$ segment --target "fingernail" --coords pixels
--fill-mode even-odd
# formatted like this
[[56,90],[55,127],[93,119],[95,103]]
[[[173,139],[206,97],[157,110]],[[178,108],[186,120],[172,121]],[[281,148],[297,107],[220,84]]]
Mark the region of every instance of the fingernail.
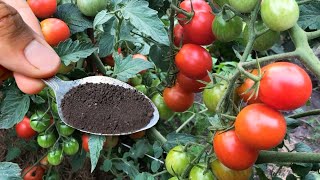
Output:
[[57,68],[60,64],[60,59],[58,55],[56,54],[54,50],[47,47],[42,44],[36,40],[34,40],[30,42],[25,49],[24,52],[26,58],[32,65],[36,67],[42,71],[50,72],[56,70],[57,70]]

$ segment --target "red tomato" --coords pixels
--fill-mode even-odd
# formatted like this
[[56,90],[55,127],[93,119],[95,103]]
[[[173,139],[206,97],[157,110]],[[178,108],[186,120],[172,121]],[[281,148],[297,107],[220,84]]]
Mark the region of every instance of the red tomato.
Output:
[[[193,10],[196,12],[212,12],[212,10],[208,3],[206,1],[202,0],[185,0],[180,4],[180,8],[188,12],[191,12],[193,7]],[[177,17],[179,19],[179,23],[182,25],[183,25],[189,21],[187,19],[186,21],[186,16],[182,14],[178,14]],[[192,7],[191,5],[192,2]]]
[[44,175],[45,170],[40,166],[34,166],[30,171],[28,170],[32,167],[30,166],[29,166],[23,170],[22,173],[22,174],[26,174],[25,175],[23,178],[23,180],[42,180],[42,179]]
[[[258,96],[256,99],[254,95],[250,98],[250,97],[253,92],[253,90],[247,91],[249,89],[254,85],[254,81],[249,78],[248,78],[246,79],[245,79],[244,83],[236,89],[237,93],[243,100],[245,102],[248,104],[260,103],[261,101]],[[251,73],[255,75],[258,75],[258,70],[256,69],[254,69]]]
[[243,170],[247,169],[253,165],[257,159],[258,155],[259,152],[249,147],[241,141],[239,139],[236,134],[234,130],[229,130],[231,131],[223,132],[217,132],[213,140],[213,144],[215,153],[220,162],[226,166],[227,167],[234,170]]
[[32,129],[30,125],[30,120],[29,118],[25,116],[21,122],[17,123],[15,128],[16,130],[17,136],[19,137],[27,140],[31,138],[37,134],[37,132]]
[[174,28],[173,32],[174,36],[173,34],[174,38],[174,45],[178,47],[180,47],[180,43],[182,45],[188,43],[188,41],[187,37],[185,37],[184,31],[183,27],[179,24],[177,24]]
[[207,71],[211,71],[212,67],[212,60],[210,55],[207,51],[207,50],[202,47],[198,45],[192,44],[186,44],[182,46],[182,47],[175,57],[175,62],[181,73],[182,73],[186,76],[193,79],[200,79],[204,78],[207,74]]
[[201,45],[208,45],[212,43],[216,39],[212,31],[212,24],[214,20],[215,16],[210,12],[195,12],[193,17],[192,18],[187,24],[183,25],[185,38],[186,37],[188,39],[189,43]]
[[262,150],[267,150],[275,147],[282,142],[286,133],[286,122],[282,114],[276,110],[273,109],[264,104],[261,103],[249,105],[242,109],[238,115],[235,122],[235,131],[237,135],[242,142],[255,149]]
[[277,62],[268,65],[262,68],[262,71],[264,74],[260,82],[259,97],[262,102],[270,106],[275,109],[280,110],[293,110],[302,106],[307,102],[311,95],[312,91],[312,83],[310,78],[306,72],[301,68],[293,63],[285,62]]
[[44,34],[45,39],[49,45],[54,46],[58,45],[61,41],[64,41],[70,37],[70,32],[69,28],[66,23],[59,19],[55,18],[50,18],[43,20],[40,24],[42,30],[43,36]]
[[[131,57],[134,59],[142,59],[146,61],[147,61],[147,57],[141,54],[136,54]],[[144,70],[138,73],[143,74],[146,72],[146,71],[147,70]]]
[[[200,92],[204,90],[203,87],[207,86],[206,85],[196,80],[189,78],[183,74],[182,73],[178,73],[177,77],[177,81],[182,89],[186,91],[187,92],[193,92],[195,93]],[[210,82],[211,80],[209,76],[208,75],[201,79],[200,79],[201,81]]]
[[177,112],[181,112],[185,111],[191,107],[194,101],[194,95],[195,94],[186,92],[178,85],[180,84],[176,84],[176,85],[170,88],[168,87],[164,89],[163,94],[164,101],[167,106],[173,111]]
[[35,15],[39,18],[47,18],[51,16],[56,12],[57,6],[57,1],[55,0],[27,0],[27,2],[30,7]]
[[[113,58],[111,53],[110,55],[109,55],[104,58],[103,59],[104,62],[108,65],[114,67],[114,63],[115,63]],[[121,48],[118,48],[118,54],[120,55],[122,53]]]
[[84,134],[82,136],[82,148],[87,152],[89,152],[89,145],[88,147],[89,139],[89,135],[85,134]]

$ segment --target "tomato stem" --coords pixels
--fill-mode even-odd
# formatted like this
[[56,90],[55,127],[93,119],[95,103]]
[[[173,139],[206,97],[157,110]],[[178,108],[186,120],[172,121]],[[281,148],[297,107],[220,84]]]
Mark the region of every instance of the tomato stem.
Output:
[[306,32],[306,33],[308,40],[312,40],[320,37],[320,30],[315,30],[317,31],[310,32]]
[[104,66],[104,65],[101,60],[97,54],[98,53],[94,53],[89,57],[92,59],[93,59],[96,65],[100,72],[104,74],[105,76],[106,74],[106,70]]
[[194,13],[192,12],[188,12],[178,7],[172,3],[170,6],[171,9],[175,11],[179,14],[180,13],[184,15],[189,19],[191,19],[193,17]]
[[316,153],[298,152],[286,152],[268,151],[260,151],[260,153],[257,162],[256,160],[256,164],[269,163],[283,163],[287,162],[292,163],[320,163],[320,153]]
[[149,129],[151,130],[149,131],[148,131],[151,135],[155,137],[157,141],[158,140],[161,144],[163,144],[168,141],[167,140],[155,127],[153,127]]
[[243,64],[241,61],[239,64],[238,62],[238,67],[239,71],[247,77],[256,82],[259,82],[261,78],[261,77],[254,75],[251,73],[247,71],[243,68]]
[[293,114],[288,116],[290,118],[294,118],[294,119],[310,116],[319,115],[320,113],[320,109],[316,109],[308,111],[307,111],[300,113]]
[[[234,14],[234,16],[238,16],[242,18],[242,19],[246,21],[248,18],[249,17],[245,16],[237,11],[232,7],[228,4],[224,4],[222,8],[222,13],[224,13],[228,10],[232,11]],[[230,18],[231,19],[234,17]],[[227,19],[226,21],[228,21]]]
[[196,114],[193,112],[189,112],[193,114],[192,115],[177,129],[176,130],[175,132],[178,133],[188,124],[193,120]]

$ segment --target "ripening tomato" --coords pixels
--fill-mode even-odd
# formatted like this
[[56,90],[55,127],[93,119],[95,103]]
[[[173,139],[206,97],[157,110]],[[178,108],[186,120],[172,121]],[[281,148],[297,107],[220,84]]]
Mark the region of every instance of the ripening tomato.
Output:
[[67,24],[61,20],[56,18],[47,18],[49,19],[42,20],[40,24],[42,32],[47,43],[52,46],[56,46],[57,45],[61,42],[67,40],[70,36],[70,30]]
[[243,170],[247,169],[253,165],[257,159],[258,155],[258,150],[253,149],[248,146],[241,141],[240,140],[237,136],[234,130],[229,130],[231,131],[223,132],[217,132],[215,136],[214,135],[213,144],[215,153],[220,162],[229,168],[233,170]]
[[[195,93],[200,92],[204,90],[203,87],[204,87],[207,85],[203,83],[198,81],[198,80],[192,79],[188,77],[181,73],[178,73],[177,77],[177,81],[182,89],[186,91],[187,92],[193,92]],[[199,80],[203,81],[209,83],[211,80],[209,76],[208,75],[201,79]]]
[[212,12],[202,12],[198,11],[200,12],[195,12],[191,20],[187,23],[183,25],[184,31],[184,35],[187,39],[189,44],[190,43],[200,45],[208,45],[212,43],[215,39],[215,37],[212,31],[212,24],[214,20],[215,16]]
[[255,7],[258,2],[258,0],[228,0],[230,5],[237,11],[243,13],[248,13],[252,11]]
[[42,180],[43,176],[44,176],[45,170],[40,166],[37,165],[33,167],[32,168],[30,171],[31,166],[26,167],[22,172],[22,174],[25,174],[25,177],[24,175],[23,180]]
[[211,169],[215,176],[218,180],[248,180],[253,172],[253,168],[251,167],[247,169],[239,171],[237,171],[230,169],[222,164],[219,160],[214,160],[216,161],[211,162]]
[[185,111],[191,107],[194,101],[194,93],[189,93],[184,91],[179,85],[180,84],[176,84],[176,85],[170,88],[171,87],[166,87],[163,92],[163,96],[165,104],[173,111],[177,112],[181,112]]
[[215,179],[213,174],[210,169],[209,171],[207,168],[207,165],[203,163],[199,163],[195,165],[191,170],[189,174],[189,180],[213,180]]
[[193,158],[192,156],[185,151],[184,150],[184,146],[179,145],[177,146],[176,146],[169,151],[165,159],[165,165],[167,170],[171,175],[176,176],[174,175],[180,176],[191,162]]
[[241,141],[252,148],[260,150],[268,150],[276,146],[282,142],[285,136],[286,132],[286,122],[283,115],[279,111],[275,110],[264,104],[260,103],[256,104],[252,104],[247,106],[243,109],[240,112],[237,116],[235,123],[235,131],[238,137]]
[[[196,12],[212,12],[212,10],[209,4],[204,0],[185,0],[180,3],[180,8],[188,12],[191,12],[192,10],[192,9]],[[188,22],[185,15],[181,14],[178,14],[177,17],[179,22],[182,26]],[[192,2],[192,7],[191,5]]]
[[[253,92],[253,90],[247,91],[249,89],[254,85],[254,81],[249,78],[248,78],[246,79],[245,79],[244,83],[236,89],[237,93],[241,99],[248,104],[260,103],[261,102],[259,98],[260,97],[255,97],[255,95],[252,95],[251,99],[250,97]],[[250,72],[254,75],[258,75],[258,71],[259,70],[255,69]]]
[[182,46],[183,44],[187,44],[188,42],[188,40],[184,33],[184,31],[183,27],[179,24],[177,24],[174,28],[173,32],[174,40],[174,44],[175,46],[180,47],[180,43]]
[[51,16],[56,12],[57,6],[57,0],[27,0],[27,2],[29,6],[35,15],[39,18],[47,18]]
[[218,104],[220,100],[224,94],[227,88],[227,84],[224,80],[224,82],[217,83],[213,88],[208,89],[208,88],[203,91],[203,101],[205,105],[208,109],[208,111],[212,112],[216,112],[216,109]]
[[260,82],[259,95],[259,99],[264,103],[270,106],[275,109],[280,110],[293,110],[302,106],[307,102],[311,95],[312,91],[312,83],[310,78],[306,71],[297,65],[287,62],[277,62],[268,65],[262,68],[263,76]]
[[77,0],[77,5],[79,9],[83,14],[87,16],[91,16],[93,17],[101,11],[107,7],[107,5],[108,1],[104,0]]
[[17,123],[15,129],[16,129],[16,133],[18,137],[22,138],[27,140],[31,138],[37,134],[37,132],[32,129],[30,125],[30,120],[29,118],[25,116],[21,122]]
[[[145,56],[141,54],[136,54],[132,56],[133,61],[135,59],[141,59],[147,61],[148,61],[146,56]],[[146,72],[146,71],[147,70],[144,70],[138,73],[143,74]]]
[[299,7],[296,1],[297,0],[263,0],[261,3],[261,16],[263,21],[271,30],[278,31],[284,31],[289,29],[295,25],[298,20],[299,16]]
[[88,147],[89,139],[89,135],[87,134],[83,134],[82,137],[82,148],[87,152],[89,152],[89,145]]
[[186,44],[182,46],[182,47],[175,57],[175,62],[181,73],[182,73],[186,76],[193,79],[201,79],[208,75],[208,71],[211,71],[213,65],[211,56],[207,50],[202,47],[198,45],[192,44]]
[[222,14],[218,14],[220,15],[216,16],[212,24],[212,30],[214,34],[217,39],[223,42],[229,42],[234,40],[239,37],[242,31],[243,23],[240,17],[239,16],[235,16],[227,21],[223,19],[223,15]]
[[[114,67],[114,62],[115,64],[112,54],[109,55],[102,59],[106,64],[112,67]],[[118,48],[118,54],[121,55],[122,53],[122,52],[121,48]]]

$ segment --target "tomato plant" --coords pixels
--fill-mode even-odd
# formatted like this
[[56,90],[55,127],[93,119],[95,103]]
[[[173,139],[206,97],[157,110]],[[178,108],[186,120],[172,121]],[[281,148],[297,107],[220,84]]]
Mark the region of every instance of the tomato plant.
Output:
[[215,153],[220,162],[226,166],[227,167],[233,170],[244,170],[250,167],[254,164],[257,159],[258,155],[258,151],[249,147],[241,141],[240,140],[237,136],[234,130],[229,130],[231,131],[223,132],[219,132],[214,136],[213,143]]
[[[251,94],[254,93],[254,89],[251,89],[254,84],[254,81],[249,78],[248,78],[244,80],[243,84],[242,84],[238,87],[237,87],[236,91],[240,98],[245,102],[248,104],[260,103],[261,102],[259,98],[260,97],[256,97],[255,94]],[[258,75],[258,71],[259,70],[255,69],[250,72],[254,75]]]
[[56,137],[54,133],[40,133],[37,138],[37,141],[39,146],[44,148],[48,148],[54,145],[55,141],[56,141]]
[[152,100],[152,101],[155,105],[157,108],[158,109],[160,118],[164,120],[168,120],[174,113],[166,104],[163,97],[158,93],[154,95],[151,100]]
[[[205,83],[209,83],[211,81],[209,76],[208,75],[203,78],[199,80],[192,79],[188,77],[181,73],[178,73],[177,77],[177,81],[182,89],[186,91],[187,92],[193,92],[195,93],[203,91],[203,90],[206,85]],[[201,82],[202,81],[204,82]]]
[[173,111],[177,112],[181,112],[185,111],[191,107],[194,101],[194,95],[195,94],[186,92],[178,85],[180,84],[176,84],[176,85],[170,88],[167,87],[163,92],[163,98],[166,105]]
[[56,18],[49,18],[44,20],[40,22],[42,32],[46,41],[49,45],[54,46],[58,45],[60,42],[64,41],[70,37],[70,32],[69,28],[67,24],[61,20]]
[[30,118],[30,125],[32,129],[38,132],[42,132],[48,128],[50,124],[50,119],[51,119],[49,115],[44,112],[40,111],[37,111],[37,112],[33,114]]
[[56,166],[58,165],[62,162],[63,158],[63,154],[62,149],[50,149],[48,154],[47,156],[49,164]]
[[219,83],[221,84],[216,84],[213,88],[207,89],[204,90],[203,95],[203,101],[205,105],[208,109],[208,110],[212,112],[216,112],[216,109],[219,102],[227,87],[227,84],[224,82]]
[[204,78],[207,74],[207,71],[211,71],[212,67],[212,60],[210,54],[202,47],[197,45],[191,44],[184,44],[178,53],[175,57],[175,62],[181,73],[182,73],[186,76],[193,79],[200,79]]
[[251,167],[250,167],[247,169],[238,171],[230,169],[222,164],[219,160],[215,160],[211,162],[211,169],[217,179],[221,179],[236,180],[248,180],[253,172],[253,168]]
[[239,12],[244,13],[248,13],[252,11],[258,2],[258,0],[252,0],[242,1],[232,0],[228,0],[230,5],[236,10]]
[[57,6],[57,1],[55,0],[27,0],[29,6],[32,10],[35,15],[39,18],[47,18],[51,16],[56,12]]
[[284,31],[294,26],[297,21],[299,17],[299,8],[297,2],[294,0],[264,0],[261,4],[261,16],[263,21],[271,30],[278,31]]
[[[27,167],[22,171],[22,175],[24,175],[23,180],[42,180],[43,175],[44,177],[44,172],[45,172],[43,168],[40,166],[35,166],[33,167],[29,166]],[[29,169],[31,168],[31,170]]]
[[310,78],[308,74],[300,67],[292,63],[286,62],[276,62],[268,65],[262,68],[263,76],[260,82],[259,95],[259,99],[264,103],[276,109],[281,110],[292,110],[300,107],[304,105],[309,99],[311,95],[312,91],[312,83]]
[[243,22],[242,21],[240,17],[236,16],[235,16],[227,21],[224,19],[222,14],[218,14],[220,15],[216,16],[212,24],[212,30],[214,34],[217,39],[223,42],[229,42],[234,40],[239,37],[242,31]]
[[30,120],[29,118],[25,116],[22,121],[15,125],[17,126],[15,128],[17,136],[19,137],[27,140],[31,138],[37,134],[37,132],[32,129],[30,125]]
[[191,156],[186,152],[184,151],[184,147],[182,146],[177,146],[173,148],[168,152],[168,153],[165,160],[165,165],[167,170],[170,174],[174,176],[176,175],[180,176],[191,161],[192,160],[192,156]]
[[189,175],[189,179],[192,180],[213,180],[215,179],[211,171],[207,169],[206,165],[203,163],[198,163],[200,164],[196,164],[191,170]]
[[89,16],[94,16],[99,12],[107,7],[107,2],[103,0],[77,0],[77,5],[79,9],[84,15]]
[[63,147],[62,145],[63,151],[66,155],[73,155],[77,153],[79,149],[79,144],[77,140],[73,138],[70,138],[66,139],[63,143]]

